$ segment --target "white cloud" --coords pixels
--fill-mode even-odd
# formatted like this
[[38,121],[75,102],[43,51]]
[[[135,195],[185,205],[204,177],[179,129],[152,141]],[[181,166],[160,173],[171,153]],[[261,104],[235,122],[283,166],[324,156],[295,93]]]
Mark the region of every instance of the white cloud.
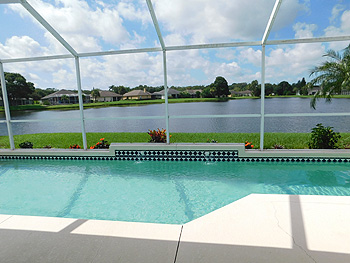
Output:
[[339,15],[343,10],[344,12],[345,7],[344,5],[338,4],[334,6],[332,10],[332,15],[330,19],[329,19],[331,23],[335,22],[335,21],[339,16]]
[[267,56],[266,61],[267,71],[266,69],[267,77],[267,81],[276,82],[276,83],[285,80],[292,82],[294,82],[303,77],[308,78],[310,73],[310,70],[317,65],[322,61],[322,57],[325,52],[325,48],[322,44],[316,43],[312,44],[298,44],[291,47],[290,46],[280,47],[271,50],[269,56]]
[[40,77],[37,75],[33,73],[29,73],[29,76],[32,81],[34,80],[35,81],[40,80]]
[[[154,0],[155,9],[158,18],[161,23],[170,34],[179,34],[188,38],[190,43],[203,43],[216,41],[243,40],[257,40],[261,39],[263,34],[275,1],[273,0],[259,0],[261,1],[249,0],[244,1],[238,0],[233,0],[229,1],[223,0],[212,1],[200,0],[188,2],[187,0],[179,0],[175,1],[169,0]],[[286,8],[281,10],[278,21],[281,28],[288,23],[292,22],[298,12],[305,7],[297,1],[291,0],[287,0],[283,3]]]
[[52,72],[53,82],[54,83],[58,84],[58,87],[68,89],[72,87],[71,83],[75,81],[75,74],[65,69],[61,69],[57,71],[53,73]]
[[150,15],[146,6],[146,1],[139,1],[135,3],[128,1],[122,1],[118,3],[117,8],[117,9],[122,17],[128,20],[133,21],[141,21],[143,25],[147,25],[153,22],[152,21]]
[[[101,40],[107,43],[118,46],[131,40],[133,36],[129,34],[123,24],[123,19],[120,12],[124,11],[126,17],[130,18],[128,8],[122,8],[118,11],[118,6],[113,6],[109,5],[105,7],[102,5],[97,6],[93,9],[86,1],[80,0],[56,0],[54,5],[38,0],[29,1],[33,6],[55,30],[61,34],[64,39],[80,52],[95,51],[101,50],[99,42]],[[28,16],[37,23],[33,17],[25,10],[18,5],[12,5],[9,7],[23,16]]]
[[261,60],[262,54],[261,50],[255,50],[252,48],[245,48],[240,51],[240,60],[244,63],[250,63],[257,67],[260,67],[261,65]]
[[43,47],[36,41],[28,36],[23,36],[21,37],[15,36],[12,37],[6,40],[4,45],[0,43],[0,57],[3,58],[19,58],[35,56],[41,56],[46,55],[50,53],[48,49],[44,47]]
[[[325,36],[330,37],[335,36],[350,35],[350,10],[345,10],[342,14],[340,18],[340,26],[338,27],[332,25],[332,26],[327,27],[324,31],[325,32]],[[347,44],[343,42],[334,42],[330,43],[329,48],[339,51],[345,48],[348,44]]]
[[315,24],[309,24],[303,23],[297,22],[299,23],[294,24],[293,29],[295,32],[295,38],[312,38],[313,36],[313,31],[316,31],[317,29],[317,25]]
[[[283,45],[275,47],[269,47],[267,50],[268,55],[266,57],[266,80],[270,82],[275,83],[285,80],[293,83],[303,77],[308,78],[310,73],[310,70],[317,65],[323,60],[323,56],[325,52],[325,46],[321,43],[313,43],[309,44]],[[296,23],[293,27],[295,34],[295,38],[309,38],[313,37],[313,33],[317,28],[316,24]]]
[[215,55],[216,57],[230,61],[231,60],[233,60],[237,58],[236,49],[230,49],[224,48],[226,49],[221,49],[217,50],[216,54]]
[[164,38],[164,42],[165,42],[167,46],[177,46],[186,45],[186,39],[181,34],[175,33],[174,34],[170,34],[165,36]]
[[153,54],[141,53],[143,54],[132,54],[112,56],[106,56],[100,59],[94,58],[81,59],[81,71],[84,88],[89,89],[93,87],[97,88],[106,89],[111,85],[122,85],[132,87],[142,84],[153,85],[163,85],[163,75],[162,58],[161,53]]

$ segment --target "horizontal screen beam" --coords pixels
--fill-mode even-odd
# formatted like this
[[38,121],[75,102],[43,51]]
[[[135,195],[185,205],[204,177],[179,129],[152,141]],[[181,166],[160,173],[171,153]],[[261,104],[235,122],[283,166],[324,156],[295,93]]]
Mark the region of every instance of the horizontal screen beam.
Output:
[[[205,44],[193,45],[175,46],[171,46],[165,47],[165,51],[176,51],[198,49],[204,49],[227,48],[241,47],[250,46],[261,46],[261,41],[254,41],[252,42],[235,42],[227,43]],[[336,37],[328,37],[312,38],[294,39],[274,40],[270,40],[266,41],[266,45],[286,45],[290,44],[313,43],[325,42],[342,41],[350,41],[350,36],[338,36]],[[82,53],[78,53],[76,57],[82,57],[105,56],[111,55],[132,54],[136,53],[159,52],[163,51],[161,47],[145,48],[138,49],[120,50],[105,51]],[[63,59],[72,58],[75,56],[66,54],[68,55],[59,55],[36,57],[19,58],[9,59],[1,59],[1,63],[13,63],[20,62],[39,61],[44,60]]]
[[[169,118],[172,119],[184,119],[217,118],[260,118],[262,114],[228,114],[224,115],[170,115]],[[343,112],[341,113],[297,113],[267,114],[263,115],[270,118],[287,117],[323,117],[346,116],[350,116],[350,113]],[[146,120],[151,119],[164,119],[166,116],[130,116],[126,117],[103,117],[83,118],[87,121],[94,120],[129,120],[142,119]],[[63,121],[65,122],[78,121],[82,120],[79,118],[71,118],[69,119],[36,119],[38,120],[33,119],[13,120],[9,121],[12,123],[23,123],[44,122],[48,122]],[[6,123],[6,120],[0,120],[0,123]]]
[[19,0],[0,0],[0,4],[10,4],[17,3],[21,3],[21,1]]

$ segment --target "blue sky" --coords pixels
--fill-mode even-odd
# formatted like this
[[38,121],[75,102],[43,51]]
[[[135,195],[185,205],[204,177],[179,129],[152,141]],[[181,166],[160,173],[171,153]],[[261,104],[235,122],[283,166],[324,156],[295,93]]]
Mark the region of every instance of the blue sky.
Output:
[[[98,1],[82,0],[27,0],[30,4],[52,25],[77,52],[86,52],[155,47],[160,46],[145,0],[102,0]],[[167,46],[244,41],[260,41],[262,37],[274,4],[274,0],[215,0],[152,0],[165,42]],[[224,76],[230,84],[234,82],[250,82],[256,78],[260,83],[261,47],[248,47],[176,51],[167,51],[168,65],[168,86],[207,85],[214,81],[216,76]],[[350,3],[346,0],[284,0],[268,40],[350,35]],[[106,89],[111,85],[122,85],[134,87],[140,84],[163,85],[163,69],[161,52],[145,53],[87,58],[81,59],[81,70],[83,89],[101,88]],[[19,4],[1,4],[0,9],[0,59],[65,54],[69,53]],[[266,46],[266,80],[274,84],[285,80],[293,83],[304,77],[308,79],[310,69],[323,61],[322,55],[330,48],[340,50],[346,47],[350,42]],[[76,89],[74,60],[61,60],[4,64],[5,71],[21,73],[38,88]]]

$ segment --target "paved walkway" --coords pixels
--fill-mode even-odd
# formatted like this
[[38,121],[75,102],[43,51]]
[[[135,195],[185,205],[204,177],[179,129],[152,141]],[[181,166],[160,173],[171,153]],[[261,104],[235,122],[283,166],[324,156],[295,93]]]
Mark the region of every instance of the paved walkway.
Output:
[[1,263],[12,262],[72,262],[76,263],[83,262],[143,262],[180,263],[217,262],[285,262],[322,262],[327,263],[350,262],[350,197],[318,196],[262,195],[253,194],[184,225],[172,225],[108,221],[5,215],[0,215],[0,259]]

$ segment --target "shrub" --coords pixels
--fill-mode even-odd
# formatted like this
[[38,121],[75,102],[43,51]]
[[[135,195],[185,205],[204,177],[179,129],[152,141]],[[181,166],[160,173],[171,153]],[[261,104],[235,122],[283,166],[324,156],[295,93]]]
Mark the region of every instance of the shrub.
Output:
[[325,127],[320,123],[318,124],[317,124],[315,128],[312,129],[310,141],[308,145],[310,149],[333,149],[338,148],[336,145],[338,141],[341,137],[339,133],[332,131],[333,127]]
[[[164,129],[160,130],[159,128],[156,130],[149,130],[148,134],[151,136],[149,142],[162,143],[166,143],[166,130]],[[171,138],[171,135],[170,136]]]
[[72,149],[81,149],[81,147],[77,144],[72,144],[74,145],[70,145],[69,148]]
[[251,144],[253,143],[246,141],[245,144],[245,149],[253,149],[254,147],[255,146]]
[[89,148],[91,149],[109,149],[110,144],[108,144],[108,142],[103,139],[105,138],[101,138],[99,143],[98,141],[95,145],[94,145]]
[[28,141],[26,141],[19,144],[20,149],[21,148],[33,148],[33,143]]

